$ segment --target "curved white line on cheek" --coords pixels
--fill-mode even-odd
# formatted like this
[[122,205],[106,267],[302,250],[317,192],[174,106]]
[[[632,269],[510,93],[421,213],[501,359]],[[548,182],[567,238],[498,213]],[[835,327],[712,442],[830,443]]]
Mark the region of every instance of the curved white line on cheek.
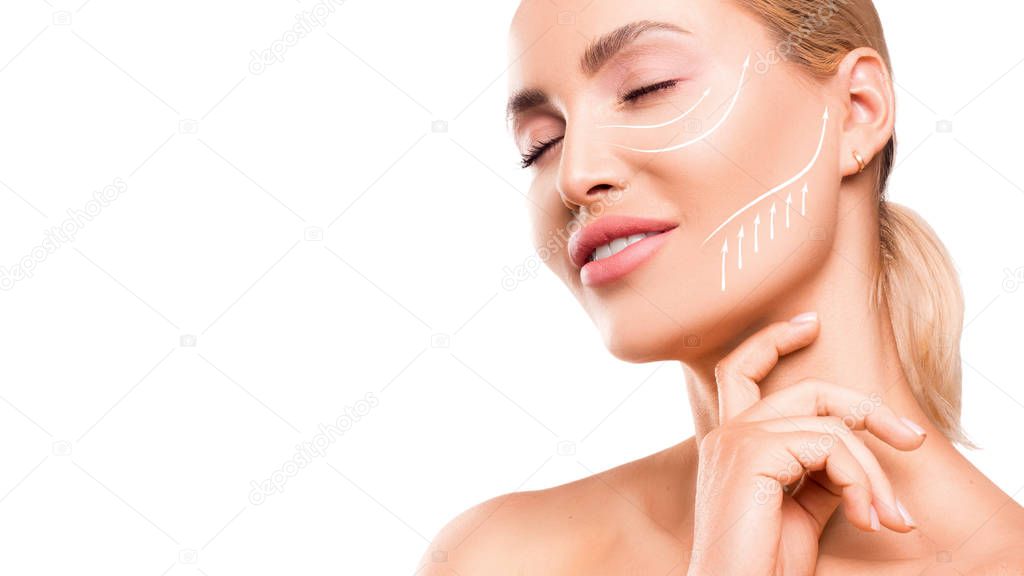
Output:
[[611,128],[646,129],[661,128],[675,123],[685,118],[697,108],[709,94],[712,90],[708,87],[704,92],[700,99],[689,109],[676,118],[659,124],[649,125],[603,125],[597,127],[599,128]]
[[727,225],[744,212],[761,201],[790,185],[808,173],[816,163],[822,150],[825,137],[827,130],[827,125],[829,117],[827,104],[822,117],[822,126],[818,146],[811,160],[802,170],[785,182],[775,187],[756,198],[727,219],[710,234],[702,243],[702,248],[719,232]]
[[734,95],[726,112],[713,127],[699,136],[691,140],[671,147],[653,150],[632,148],[616,144],[611,145],[635,152],[648,153],[659,153],[676,151],[692,145],[705,139],[715,132],[730,116],[740,95],[749,66],[750,60],[750,54],[749,52],[743,64],[742,71]]

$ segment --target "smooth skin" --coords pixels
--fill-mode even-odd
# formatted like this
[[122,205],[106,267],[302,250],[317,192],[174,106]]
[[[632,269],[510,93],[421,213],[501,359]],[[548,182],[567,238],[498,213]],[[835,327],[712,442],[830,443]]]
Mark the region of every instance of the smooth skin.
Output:
[[[711,430],[698,445],[694,438],[647,457],[577,481],[547,489],[506,494],[477,505],[447,523],[420,561],[418,575],[524,574],[786,574],[834,574],[1015,575],[1024,573],[1024,523],[1018,506],[968,462],[949,453],[949,444],[928,424],[921,436],[887,404],[859,390],[809,378],[762,397],[760,385],[780,360],[813,344],[821,334],[819,321],[773,323],[750,337],[719,363],[716,385],[722,402],[717,412],[724,424]],[[894,503],[897,496],[916,511],[910,527]],[[796,483],[795,468],[809,473],[792,494],[783,493],[781,486]],[[953,476],[946,481],[935,481],[939,472]],[[871,520],[871,505],[877,510],[877,524]],[[867,440],[877,448],[866,451]]]
[[[872,173],[859,173],[853,150],[871,162],[893,134],[895,110],[892,82],[882,58],[869,47],[847,53],[832,78],[814,81],[786,62],[750,77],[730,117],[707,139],[674,153],[642,154],[623,148],[654,149],[688,140],[723,116],[746,54],[767,54],[777,45],[756,19],[725,0],[608,0],[560,1],[532,0],[521,3],[510,30],[509,94],[531,87],[549,94],[548,101],[518,115],[511,126],[520,154],[553,137],[558,141],[533,163],[529,196],[534,244],[540,248],[575,219],[586,224],[607,213],[678,221],[680,225],[653,258],[621,280],[605,286],[587,287],[564,249],[545,261],[584,307],[615,357],[632,362],[676,360],[683,368],[696,435],[659,452],[579,480],[551,488],[503,494],[465,510],[440,530],[417,566],[420,575],[583,574],[729,575],[736,574],[1024,574],[1024,509],[969,462],[931,422],[916,401],[901,370],[887,306],[869,307],[878,260],[879,225]],[[756,255],[747,251],[744,269],[729,277],[729,290],[720,291],[720,236],[702,248],[702,239],[737,210],[805,165],[817,141],[824,107],[831,111],[822,156],[804,180],[815,191],[807,210]],[[578,61],[592,40],[628,22],[644,19],[674,23],[691,33],[652,32],[591,75],[579,70]],[[695,109],[690,127],[636,130],[598,128],[607,125],[652,125],[686,111],[709,89],[709,97]],[[622,93],[673,78],[678,84],[633,102],[621,102]],[[789,320],[810,310],[817,318],[794,324]]]

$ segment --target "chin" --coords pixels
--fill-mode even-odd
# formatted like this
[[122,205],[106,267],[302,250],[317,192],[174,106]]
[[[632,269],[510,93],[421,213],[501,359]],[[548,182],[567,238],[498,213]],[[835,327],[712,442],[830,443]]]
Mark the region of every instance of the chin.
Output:
[[612,355],[621,360],[632,363],[644,363],[668,360],[681,360],[686,342],[686,338],[682,333],[685,329],[663,317],[658,319],[639,316],[634,314],[627,317],[605,317],[599,323],[599,329],[605,346]]
[[781,295],[773,290],[765,291],[751,297],[737,294],[732,298],[703,293],[698,290],[687,290],[688,298],[679,298],[679,287],[683,282],[675,280],[662,284],[663,289],[658,290],[653,283],[642,298],[634,292],[617,294],[617,298],[607,298],[597,306],[588,306],[587,311],[600,334],[606,349],[618,359],[632,363],[643,363],[672,360],[684,363],[699,362],[709,354],[720,352],[725,344],[764,314]]

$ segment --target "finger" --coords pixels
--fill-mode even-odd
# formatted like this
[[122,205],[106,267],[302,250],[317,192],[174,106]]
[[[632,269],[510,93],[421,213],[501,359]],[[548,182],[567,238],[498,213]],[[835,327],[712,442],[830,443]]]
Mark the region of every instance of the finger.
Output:
[[888,476],[884,471],[873,452],[865,445],[863,441],[850,431],[840,437],[864,468],[869,480],[873,506],[881,524],[895,531],[904,533],[912,530],[913,526],[906,522],[898,508],[896,495]]
[[[899,511],[894,490],[890,480],[875,456],[862,440],[852,433],[839,417],[808,417],[790,417],[756,423],[758,428],[767,432],[812,431],[820,433],[813,445],[804,446],[805,450],[820,450],[833,442],[843,442],[865,472],[872,500],[881,524],[895,531],[907,533],[914,528],[905,521]],[[798,488],[792,495],[809,511],[814,507],[821,507],[830,514],[836,506],[828,498],[814,492],[804,496]],[[825,490],[837,490],[834,486],[822,485]]]
[[775,367],[780,357],[793,352],[810,344],[818,336],[819,326],[816,317],[808,321],[794,323],[801,315],[788,322],[775,322],[760,330],[726,355],[715,367],[716,384],[719,402],[719,425],[724,424],[757,402],[761,397],[758,383]]
[[[853,526],[872,532],[870,481],[864,469],[845,443],[839,441],[831,443],[819,450],[808,450],[807,446],[815,445],[821,435],[817,431],[780,432],[771,437],[776,450],[768,451],[762,461],[766,466],[760,470],[761,474],[784,484],[791,482],[804,471],[824,471],[829,481],[840,490],[830,498],[818,492],[811,508],[805,508],[819,526],[819,535],[841,501],[847,518]],[[803,483],[813,482],[813,478],[807,478]],[[801,505],[810,501],[806,498]]]
[[867,394],[855,389],[815,379],[808,378],[762,398],[735,418],[740,421],[753,421],[805,416],[835,416],[841,418],[846,427],[852,430],[866,430],[895,448],[906,451],[921,447],[925,437],[906,424],[893,410],[884,403],[878,393]]
[[[805,475],[797,488],[790,492],[794,500],[815,519],[819,531],[818,536],[820,536],[842,499],[842,489],[829,481],[825,472],[821,471],[814,471]],[[852,517],[847,512],[847,518]]]

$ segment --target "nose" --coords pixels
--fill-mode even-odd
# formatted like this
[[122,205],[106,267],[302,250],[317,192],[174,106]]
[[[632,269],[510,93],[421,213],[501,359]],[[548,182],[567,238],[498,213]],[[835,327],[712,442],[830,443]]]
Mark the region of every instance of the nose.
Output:
[[557,186],[562,202],[572,211],[592,210],[593,205],[609,201],[608,196],[616,189],[621,190],[626,187],[626,167],[613,152],[613,147],[602,141],[604,137],[599,130],[583,126],[567,127],[562,142],[561,160],[558,169]]

